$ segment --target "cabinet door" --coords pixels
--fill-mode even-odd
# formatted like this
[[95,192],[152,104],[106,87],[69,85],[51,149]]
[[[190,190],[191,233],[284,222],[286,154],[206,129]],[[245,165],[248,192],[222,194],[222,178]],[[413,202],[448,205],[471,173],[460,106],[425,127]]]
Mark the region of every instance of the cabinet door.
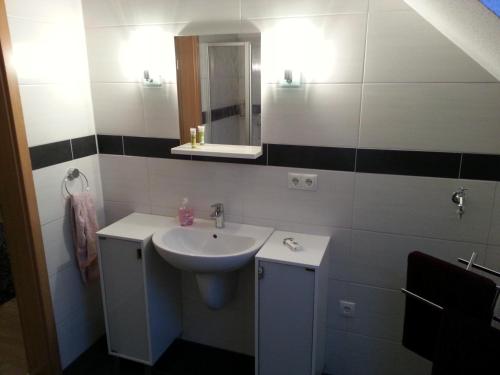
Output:
[[313,324],[314,310],[314,291],[315,273],[302,267],[262,261],[258,263],[263,269],[263,275],[259,281],[258,320],[258,366],[260,375],[307,375],[312,373]]
[[109,239],[100,239],[100,257],[102,273],[101,277],[103,285],[110,351],[127,357],[144,361],[149,361],[149,351],[144,284],[142,260],[142,251],[139,243],[107,238]]

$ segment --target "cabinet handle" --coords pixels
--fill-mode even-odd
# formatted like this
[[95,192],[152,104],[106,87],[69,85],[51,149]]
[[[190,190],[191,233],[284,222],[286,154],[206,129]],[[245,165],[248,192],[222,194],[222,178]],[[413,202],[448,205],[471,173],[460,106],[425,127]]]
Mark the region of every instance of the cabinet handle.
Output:
[[137,259],[140,260],[142,259],[142,249],[138,248],[140,249],[137,249]]
[[264,275],[264,270],[263,266],[258,266],[258,270],[257,271],[258,275],[258,279],[263,279]]
[[313,268],[305,268],[305,270],[311,272],[315,272],[315,269]]

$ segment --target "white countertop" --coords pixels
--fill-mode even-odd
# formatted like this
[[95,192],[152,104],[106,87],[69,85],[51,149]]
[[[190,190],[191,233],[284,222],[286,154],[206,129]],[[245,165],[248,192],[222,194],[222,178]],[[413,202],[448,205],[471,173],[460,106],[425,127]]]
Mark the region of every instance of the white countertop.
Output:
[[177,218],[168,217],[156,215],[138,213],[134,213],[104,228],[97,232],[97,236],[136,241],[144,241],[151,237],[156,231],[170,227],[179,226]]
[[262,155],[262,146],[231,145],[219,144],[209,144],[199,145],[195,148],[192,148],[190,142],[171,149],[172,154],[194,155],[201,156],[224,157],[235,158],[256,159]]
[[[177,217],[168,217],[156,215],[139,213],[133,213],[104,228],[97,232],[97,236],[112,238],[135,241],[144,241],[149,239],[155,232],[180,226],[179,222]],[[264,232],[266,240],[274,229],[269,227],[264,227],[235,223],[227,222],[225,228],[221,229],[217,229],[213,220],[208,220],[199,218],[195,218],[193,225],[185,228],[188,230],[195,229],[216,232],[226,231],[232,234],[260,233]]]
[[[273,261],[286,264],[298,265],[302,265],[306,267],[317,268],[319,267],[329,245],[330,237],[326,236],[311,235],[291,232],[279,231],[275,231],[257,254],[256,259],[263,260]],[[294,238],[303,248],[298,251],[293,251],[283,244],[283,240],[289,237]]]

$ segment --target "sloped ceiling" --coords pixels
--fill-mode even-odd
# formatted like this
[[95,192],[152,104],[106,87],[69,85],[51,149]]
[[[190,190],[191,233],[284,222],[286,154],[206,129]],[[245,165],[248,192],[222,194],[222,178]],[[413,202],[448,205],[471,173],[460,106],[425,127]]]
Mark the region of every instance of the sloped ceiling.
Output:
[[487,8],[478,0],[405,0],[412,8],[470,56],[498,80],[500,80],[500,18]]

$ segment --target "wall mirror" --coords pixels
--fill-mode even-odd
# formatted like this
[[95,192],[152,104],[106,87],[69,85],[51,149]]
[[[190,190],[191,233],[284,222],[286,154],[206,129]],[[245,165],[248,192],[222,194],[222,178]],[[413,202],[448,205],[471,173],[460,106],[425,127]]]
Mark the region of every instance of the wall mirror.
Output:
[[[261,155],[261,85],[260,62],[260,33],[240,34],[177,36],[175,40],[180,133],[182,146],[172,149],[173,153],[199,154],[204,155],[231,157],[256,158]],[[199,145],[195,148],[191,147],[190,128],[197,128],[198,125],[205,125],[204,133],[205,145]]]

